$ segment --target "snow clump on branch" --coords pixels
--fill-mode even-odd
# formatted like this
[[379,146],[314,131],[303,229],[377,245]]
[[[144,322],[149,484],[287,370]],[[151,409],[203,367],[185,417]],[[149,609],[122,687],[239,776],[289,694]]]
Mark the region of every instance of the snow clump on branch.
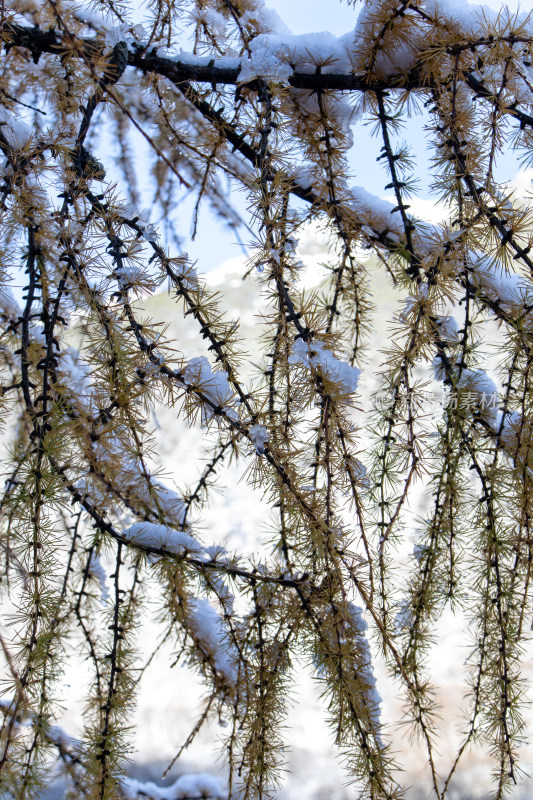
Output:
[[127,800],[135,800],[143,796],[155,800],[180,800],[198,798],[203,798],[211,800],[225,800],[228,794],[225,782],[221,778],[205,773],[181,775],[173,784],[165,787],[158,786],[151,781],[142,782],[130,777],[124,780],[121,787]]
[[254,38],[250,45],[250,55],[248,59],[241,61],[241,68],[238,81],[245,83],[258,78],[279,82],[286,82],[296,69],[300,72],[314,73],[319,65],[323,73],[336,73],[351,72],[353,68],[350,52],[354,46],[354,34],[350,32],[342,36],[338,37],[328,32],[322,32],[299,35],[262,34]]
[[260,455],[264,454],[265,445],[269,438],[269,433],[265,427],[260,425],[255,425],[250,428],[249,432],[256,449],[257,453]]
[[188,553],[202,558],[206,558],[205,550],[195,539],[184,531],[179,531],[157,523],[143,522],[138,522],[123,530],[122,536],[130,542],[143,548],[165,551],[172,554],[182,555]]
[[105,606],[110,598],[109,588],[107,582],[107,574],[101,562],[100,557],[93,552],[88,565],[88,574],[99,584],[100,592],[100,601],[102,606]]
[[19,120],[8,110],[4,107],[0,107],[0,134],[6,141],[11,148],[18,151],[23,150],[30,141],[32,136],[32,131],[25,123]]
[[373,669],[371,652],[366,633],[368,625],[364,619],[362,609],[354,604],[349,602],[348,607],[351,622],[357,632],[357,640],[363,655],[363,662],[358,669],[358,675],[366,685],[366,689],[365,694],[369,717],[378,730],[381,723],[381,705],[382,699],[376,688],[376,680]]
[[[217,407],[221,408],[227,416],[234,420],[238,419],[237,412],[228,405],[233,396],[233,392],[228,381],[228,373],[223,370],[213,372],[207,357],[202,356],[191,359],[182,373],[183,380],[189,386],[193,386],[199,389],[205,397]],[[202,409],[202,424],[204,425],[213,417],[214,409],[204,405]]]
[[216,670],[222,674],[229,685],[234,686],[237,682],[237,671],[234,663],[237,659],[233,657],[227,642],[225,629],[220,616],[207,599],[203,598],[192,598],[188,604],[190,621],[194,636],[208,652],[212,658]]
[[338,386],[343,393],[350,394],[356,391],[361,370],[350,365],[336,358],[331,351],[318,342],[309,343],[299,338],[294,343],[292,353],[287,361],[292,365],[301,364],[311,370],[319,369],[325,378]]

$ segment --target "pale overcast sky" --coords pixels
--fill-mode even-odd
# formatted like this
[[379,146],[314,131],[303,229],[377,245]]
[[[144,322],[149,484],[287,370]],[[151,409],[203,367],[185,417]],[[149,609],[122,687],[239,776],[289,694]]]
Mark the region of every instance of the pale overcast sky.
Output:
[[[266,4],[275,10],[294,33],[300,33],[327,30],[337,35],[347,32],[354,24],[361,3],[348,4],[347,0],[340,2],[336,0],[267,0]],[[520,6],[522,10],[529,10],[530,3],[516,0],[509,0],[505,5],[516,11]],[[503,4],[497,0],[483,0],[483,5],[499,11]]]

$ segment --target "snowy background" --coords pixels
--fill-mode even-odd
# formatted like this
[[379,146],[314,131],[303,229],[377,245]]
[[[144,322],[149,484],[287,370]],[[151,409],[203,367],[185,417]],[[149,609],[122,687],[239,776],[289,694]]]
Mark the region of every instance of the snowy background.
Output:
[[[211,720],[163,781],[161,776],[195,724],[205,691],[200,681],[182,664],[171,667],[176,657],[171,648],[163,646],[143,676],[133,723],[130,777],[166,786],[182,774],[205,772],[225,777],[223,757],[224,721]],[[319,700],[320,690],[304,663],[293,673],[299,677],[291,692],[292,698],[286,721],[286,771],[280,793],[281,800],[339,800],[354,796],[354,788],[347,787],[341,759],[331,743],[324,709]],[[270,512],[259,493],[247,485],[246,474],[254,455],[224,469],[220,490],[211,494],[209,505],[202,510],[200,527],[196,529],[202,540],[245,553],[267,551],[270,537]],[[428,668],[437,688],[440,739],[437,751],[443,774],[448,771],[461,738],[466,710],[464,699],[467,649],[464,639],[464,620],[447,615],[442,619]],[[206,434],[199,426],[191,428],[177,418],[176,410],[160,407],[154,417],[154,452],[165,483],[180,492],[200,474]],[[397,688],[376,656],[374,664],[383,701],[382,718],[404,771],[401,782],[409,787],[409,800],[420,800],[430,794],[425,751],[409,738],[408,729],[401,727],[403,702]],[[239,318],[243,337],[254,353],[253,342],[260,334],[261,291],[254,274],[244,283],[245,257],[234,257],[204,276],[210,288],[223,291],[223,303],[230,317]],[[203,354],[205,345],[169,295],[163,292],[145,302],[146,316],[169,324],[169,332],[186,358]],[[81,661],[72,664],[59,691],[65,710],[58,722],[72,737],[80,734],[83,724],[82,699],[91,678],[86,664]],[[492,764],[474,747],[465,757],[449,796],[454,800],[484,800],[489,797],[488,786]],[[374,293],[379,292],[380,308],[367,352],[376,354],[387,345],[388,333],[383,320],[390,320],[401,310],[404,300],[384,279],[382,271],[369,260]],[[327,239],[311,230],[301,239],[299,254],[306,267],[306,288],[318,287],[326,272],[319,265],[327,258]],[[139,667],[158,643],[161,631],[152,623],[139,632]],[[374,354],[372,368],[362,373],[361,394],[371,395],[378,371]],[[530,797],[533,783],[526,782],[510,796],[518,800]],[[523,747],[522,768],[533,775],[531,749]],[[423,511],[424,495],[419,493],[418,506],[410,509],[413,514]],[[61,796],[61,785],[47,794],[47,800]],[[413,548],[410,536],[406,537],[405,554]],[[524,676],[533,679],[530,658]],[[528,732],[533,735],[533,713]]]

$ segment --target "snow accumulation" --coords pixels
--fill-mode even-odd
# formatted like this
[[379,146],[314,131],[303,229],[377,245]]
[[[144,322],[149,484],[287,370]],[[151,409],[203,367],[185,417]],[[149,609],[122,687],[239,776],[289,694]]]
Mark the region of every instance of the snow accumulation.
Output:
[[[463,389],[477,393],[482,400],[493,396],[497,394],[497,387],[493,380],[485,371],[480,369],[476,370],[465,368],[461,372],[460,378],[457,380],[456,388]],[[437,378],[441,380],[445,377],[444,370],[441,360],[437,356],[433,363],[434,370]]]
[[375,195],[370,192],[362,186],[352,186],[349,190],[349,197],[351,204],[358,213],[363,224],[367,226],[371,234],[376,231],[383,232],[388,232],[389,236],[397,236],[399,240],[404,235],[401,215],[399,211],[393,211],[394,207],[390,202]]
[[193,265],[189,263],[189,257],[187,251],[181,254],[179,259],[174,261],[172,265],[173,272],[179,277],[183,286],[186,290],[193,291],[198,288],[198,275],[196,270]]
[[[97,441],[91,442],[91,452],[95,461],[105,466],[107,462],[120,463],[120,475],[121,489],[137,503],[143,504],[157,520],[159,524],[164,520],[165,524],[160,526],[172,530],[182,525],[184,521],[186,510],[183,498],[167,486],[158,480],[153,478],[136,456],[132,455],[127,449],[123,441],[113,432],[109,432],[105,439],[102,435]],[[103,501],[106,496],[101,487],[99,482],[91,481],[89,476],[89,483],[79,482],[78,487],[80,491],[86,491],[94,498]],[[196,548],[200,547],[196,542]]]
[[[336,36],[329,32],[291,34],[279,19],[273,17],[270,11],[256,3],[256,10],[247,11],[241,21],[243,26],[253,23],[255,28],[265,29],[252,39],[247,55],[239,61],[228,56],[216,61],[218,65],[233,68],[240,67],[239,81],[245,83],[260,78],[275,82],[286,82],[295,71],[313,73],[319,65],[323,73],[351,74],[358,69],[357,59],[364,48],[364,41],[373,35],[377,2],[374,0],[365,4],[359,15],[354,29],[340,36]],[[496,23],[499,13],[481,5],[455,0],[425,0],[422,5],[427,14],[437,17],[467,35],[479,33],[489,23]],[[414,36],[378,54],[376,68],[383,74],[401,74],[413,67],[418,54],[425,44],[423,29],[419,37]],[[216,11],[210,9],[199,12],[214,30],[225,30],[226,20]],[[203,63],[196,55],[180,53],[178,59],[182,63]],[[519,22],[525,22],[526,13],[517,16]]]
[[99,584],[101,595],[101,603],[104,607],[110,598],[109,589],[107,583],[107,575],[105,570],[98,555],[92,553],[88,568],[89,575],[91,575]]
[[[72,399],[75,399],[77,403],[87,409],[89,405],[92,384],[90,367],[81,357],[76,349],[68,347],[60,352],[56,372],[59,378],[63,379],[63,385],[68,391]],[[22,312],[10,289],[3,285],[0,289],[0,316],[8,323],[15,323],[22,317]],[[32,338],[44,345],[45,341],[43,330],[32,321],[30,328]],[[60,312],[63,319],[68,318],[68,311],[60,305]]]
[[[214,405],[223,409],[227,416],[235,420],[239,419],[236,411],[229,406],[234,394],[228,381],[228,373],[222,369],[214,373],[206,356],[192,358],[188,363],[182,374],[184,380],[187,385],[198,388]],[[202,421],[204,425],[213,415],[213,410],[205,405],[202,409]]]
[[264,426],[259,425],[255,425],[250,428],[249,432],[254,444],[256,448],[257,453],[260,455],[264,454],[265,445],[269,438],[269,434],[267,430]]
[[183,499],[171,489],[159,481],[151,479],[150,484],[152,490],[150,494],[147,484],[143,484],[144,491],[137,493],[145,496],[145,502],[152,500],[158,511],[160,511],[164,514],[180,524],[183,523],[185,515],[185,505]]
[[139,264],[128,265],[124,263],[121,265],[115,265],[113,272],[113,275],[116,279],[119,287],[121,291],[127,291],[130,287],[138,285],[141,280],[147,275],[143,266]]
[[123,216],[128,219],[135,222],[142,232],[143,238],[152,243],[157,243],[159,237],[156,228],[149,221],[149,212],[146,210],[139,210],[134,204],[128,204],[122,208]]
[[411,290],[416,294],[410,295],[405,299],[403,308],[399,314],[399,321],[406,323],[408,318],[415,308],[418,310],[418,305],[428,298],[428,283],[414,284]]
[[[332,73],[351,74],[358,68],[357,60],[364,47],[364,40],[371,37],[375,23],[376,1],[368,2],[360,13],[354,29],[340,36],[327,32],[292,34],[275,13],[256,0],[239,21],[243,27],[249,26],[259,33],[251,40],[248,53],[240,59],[230,54],[217,58],[217,66],[221,68],[240,69],[238,81],[245,83],[260,78],[276,82],[286,82],[294,71],[313,73],[319,65],[324,74]],[[422,4],[426,13],[437,17],[468,35],[478,33],[487,22],[496,22],[498,13],[483,6],[457,0],[426,0]],[[419,38],[413,37],[407,42],[401,42],[392,49],[378,54],[376,67],[383,74],[396,74],[404,72],[412,67],[418,53],[424,44],[422,32]],[[125,23],[114,27],[79,7],[80,17],[104,30],[106,43],[111,48],[122,40],[129,45],[146,43],[148,35],[141,25],[132,26]],[[195,12],[196,21],[204,21],[217,36],[223,37],[227,26],[227,18],[213,8],[201,8]],[[191,53],[170,50],[167,54],[179,64],[207,66],[213,56],[201,56]],[[527,15],[519,14],[518,21],[523,21]]]
[[531,294],[531,283],[524,277],[516,273],[507,271],[487,258],[477,257],[473,259],[474,267],[471,273],[471,279],[479,288],[486,292],[495,300],[499,301],[502,306],[511,306],[520,302],[527,294]]
[[132,778],[128,778],[123,781],[122,787],[126,800],[136,800],[140,797],[145,797],[151,800],[192,800],[203,798],[207,800],[225,800],[228,795],[227,787],[224,779],[205,773],[182,775],[172,784],[166,787],[161,787],[151,782],[141,782]]
[[248,82],[258,77],[275,82],[286,82],[296,68],[300,72],[314,73],[317,66],[321,66],[323,74],[353,72],[353,62],[350,55],[354,48],[354,33],[350,32],[340,37],[327,32],[320,32],[300,35],[286,34],[262,34],[254,38],[250,45],[250,55],[246,60],[242,60],[239,81]]
[[[370,719],[377,729],[380,727],[381,707],[382,698],[376,688],[376,680],[373,669],[370,647],[367,638],[366,633],[368,626],[363,617],[363,613],[361,608],[352,603],[348,603],[351,621],[356,631],[357,640],[363,654],[363,662],[358,668],[358,674],[366,686],[365,699]],[[379,744],[382,744],[378,735],[377,739]]]
[[17,119],[9,110],[4,107],[0,107],[0,132],[4,137],[12,148],[16,150],[21,150],[30,142],[32,135],[31,129],[23,122]]
[[[445,22],[453,31],[457,31],[465,35],[478,35],[486,29],[488,24],[505,25],[507,19],[512,18],[515,24],[523,24],[527,18],[527,12],[514,13],[506,5],[497,11],[481,4],[470,3],[465,0],[425,0],[420,4],[426,14]],[[412,36],[408,42],[400,42],[390,51],[378,53],[375,66],[382,75],[401,74],[413,67],[416,56],[425,45],[423,28],[419,37]],[[376,0],[371,0],[364,5],[359,15],[353,36],[356,42],[367,41],[377,33],[382,23],[376,21],[375,15],[381,4]]]
[[459,329],[457,321],[454,317],[448,316],[437,317],[437,322],[439,333],[442,339],[451,344],[457,343],[459,336]]
[[[457,320],[452,316],[442,316],[434,314],[433,317],[436,323],[439,337],[447,343],[451,345],[456,344],[459,340],[459,328]],[[404,302],[404,306],[398,317],[401,322],[405,323],[409,323],[409,316],[415,308],[418,311],[420,301],[427,297],[427,284],[422,284],[418,287],[419,293],[419,297],[408,296]]]
[[158,523],[138,522],[123,530],[122,535],[125,539],[129,540],[132,544],[180,555],[186,553],[203,558],[206,557],[205,549],[191,536],[184,531],[179,531]]
[[464,369],[459,384],[460,388],[467,388],[477,392],[481,395],[492,396],[497,393],[497,388],[492,378],[483,370],[476,370]]
[[[178,66],[202,67],[206,67],[213,63],[213,57],[209,55],[205,56],[200,56],[194,53],[180,49],[178,53],[171,52],[169,54]],[[238,70],[241,63],[238,57],[232,56],[223,56],[218,56],[215,63],[218,69]]]
[[133,25],[124,22],[117,26],[110,26],[107,22],[102,25],[105,31],[105,42],[110,47],[114,47],[121,41],[129,45],[135,42],[145,42],[149,41],[149,35],[141,24]]
[[262,33],[283,34],[281,35],[290,34],[290,30],[277,13],[266,5],[265,0],[251,0],[248,10],[240,17],[242,26],[253,25]]
[[188,604],[188,614],[195,637],[212,658],[216,669],[222,674],[229,685],[235,685],[237,681],[236,658],[232,657],[231,649],[227,640],[227,634],[221,617],[206,598],[192,598]]
[[[364,232],[375,237],[376,233],[385,234],[391,239],[398,241],[403,240],[404,232],[401,214],[390,201],[372,193],[362,186],[353,185],[345,189],[346,204],[356,212],[359,221],[362,225]],[[317,180],[317,173],[306,164],[297,167],[292,174],[293,180],[305,189],[311,189]],[[355,116],[352,108],[349,114],[345,115],[342,124],[346,128],[351,122],[355,122]]]
[[356,391],[361,370],[350,365],[336,358],[331,351],[326,348],[319,342],[306,343],[303,339],[297,339],[294,343],[292,352],[288,360],[291,365],[301,364],[311,370],[319,369],[327,380],[337,384],[339,390],[348,394]]

